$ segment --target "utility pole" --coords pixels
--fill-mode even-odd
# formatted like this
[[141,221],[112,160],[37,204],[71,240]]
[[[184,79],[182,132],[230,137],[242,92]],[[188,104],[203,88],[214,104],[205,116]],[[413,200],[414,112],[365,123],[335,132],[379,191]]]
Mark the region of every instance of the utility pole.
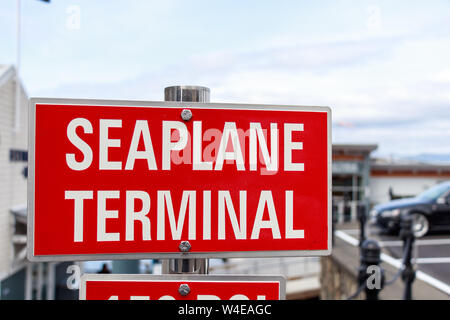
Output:
[[16,58],[15,91],[15,103],[14,126],[14,132],[19,132],[20,128],[20,106],[21,108],[20,102],[21,96],[19,71],[20,69],[20,64],[21,42],[21,0],[16,0]]
[[[16,70],[15,79],[15,101],[14,124],[14,132],[20,132],[20,122],[21,110],[20,112],[21,104],[21,94],[20,75],[21,45],[21,0],[16,0],[16,65],[15,72]],[[49,3],[51,0],[42,0],[40,1]]]

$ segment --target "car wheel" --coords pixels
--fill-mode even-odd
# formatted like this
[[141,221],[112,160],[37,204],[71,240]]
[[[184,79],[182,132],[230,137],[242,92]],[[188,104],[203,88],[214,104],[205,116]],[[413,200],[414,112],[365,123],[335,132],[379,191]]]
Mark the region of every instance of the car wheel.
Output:
[[423,214],[415,213],[413,215],[412,213],[413,225],[413,229],[414,235],[416,238],[420,238],[426,235],[429,230],[429,221]]

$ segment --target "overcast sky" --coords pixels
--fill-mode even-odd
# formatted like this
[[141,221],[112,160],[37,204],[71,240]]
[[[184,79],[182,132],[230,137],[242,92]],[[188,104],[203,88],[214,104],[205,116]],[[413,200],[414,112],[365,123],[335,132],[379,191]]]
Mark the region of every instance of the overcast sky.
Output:
[[[265,1],[260,0],[228,1],[71,0],[52,0],[50,4],[35,0],[22,0],[22,36],[21,75],[29,96],[155,100],[162,100],[164,87],[178,84],[201,85],[211,87],[211,102],[317,105],[331,106],[333,113],[333,143],[378,143],[378,156],[398,156],[425,153],[450,153],[450,1],[375,0]],[[16,0],[1,0],[0,5],[0,64],[15,63],[15,24]]]

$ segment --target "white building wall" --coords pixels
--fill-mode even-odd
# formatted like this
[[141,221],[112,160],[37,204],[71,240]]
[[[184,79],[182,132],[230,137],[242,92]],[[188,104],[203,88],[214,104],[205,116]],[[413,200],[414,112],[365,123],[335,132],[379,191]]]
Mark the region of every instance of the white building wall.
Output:
[[390,200],[389,195],[389,188],[392,187],[393,195],[404,196],[415,196],[436,184],[450,179],[439,177],[422,177],[406,176],[402,177],[382,176],[371,176],[369,184],[370,188],[370,200],[372,204],[377,204],[386,202]]
[[23,169],[27,166],[27,162],[10,162],[10,149],[27,150],[28,120],[28,101],[24,92],[22,92],[21,111],[21,120],[20,131],[15,134],[14,129],[15,88],[14,74],[8,80],[0,84],[0,276],[7,274],[11,271],[13,254],[11,242],[12,234],[10,209],[15,206],[26,205],[27,195],[27,180],[22,173]]

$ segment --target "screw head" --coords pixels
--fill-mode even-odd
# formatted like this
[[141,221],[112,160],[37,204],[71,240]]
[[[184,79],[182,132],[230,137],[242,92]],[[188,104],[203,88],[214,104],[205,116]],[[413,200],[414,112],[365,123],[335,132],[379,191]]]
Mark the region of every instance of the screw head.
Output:
[[190,292],[190,286],[189,288],[188,284],[181,284],[179,287],[178,292],[183,296],[185,296],[189,294]]
[[181,113],[181,117],[184,121],[188,121],[192,118],[192,114],[191,110],[187,109],[183,109]]
[[186,252],[190,251],[191,247],[190,243],[188,242],[190,241],[182,241],[179,246],[180,251],[185,252]]

